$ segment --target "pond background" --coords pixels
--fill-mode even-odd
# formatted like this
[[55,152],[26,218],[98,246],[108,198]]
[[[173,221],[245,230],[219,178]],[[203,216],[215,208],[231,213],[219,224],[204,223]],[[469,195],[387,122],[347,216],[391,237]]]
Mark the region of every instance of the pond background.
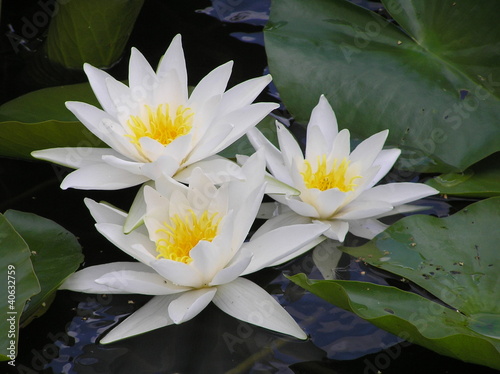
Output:
[[[303,342],[241,322],[210,306],[190,322],[177,326],[171,326],[106,346],[94,343],[98,336],[145,303],[150,298],[142,295],[87,295],[66,291],[58,293],[48,312],[21,330],[18,356],[14,373],[189,373],[388,373],[494,373],[492,369],[464,363],[405,342],[291,284],[281,275],[283,270],[293,274],[304,272],[311,278],[321,278],[310,253],[278,268],[261,271],[250,278],[276,296],[312,338]],[[146,0],[122,59],[109,73],[120,80],[126,78],[130,46],[136,46],[154,67],[175,34],[182,34],[190,85],[195,84],[212,69],[231,59],[235,62],[229,86],[262,74],[266,67],[266,57],[262,45],[240,41],[261,31],[263,27],[239,22],[223,22],[202,12],[196,12],[211,6],[209,1],[174,1]],[[94,191],[60,190],[59,185],[67,170],[47,163],[22,161],[2,158],[0,162],[0,212],[13,209],[34,213],[57,222],[78,237],[85,255],[85,266],[130,259],[96,231],[91,217],[83,203],[83,197],[107,201],[125,209],[130,206],[136,192],[134,188],[118,191]],[[1,77],[0,104],[37,88],[87,81],[82,73],[58,72],[52,76],[46,74],[36,51],[43,39],[44,28],[39,26],[37,36],[30,39],[29,50],[14,51],[5,33],[12,29],[19,33],[24,23],[40,10],[40,2],[24,1],[2,3],[0,53]],[[336,274],[341,278],[370,280],[377,283],[397,284],[396,280],[350,259],[343,255]],[[429,199],[433,215],[444,216],[456,211],[473,200]],[[241,11],[233,21],[245,20],[249,13]],[[345,245],[360,245],[361,241],[351,238]],[[0,363],[0,374],[11,369],[4,363]],[[257,101],[273,100],[271,96],[261,95]],[[252,1],[252,5],[266,6],[267,2]],[[397,172],[392,172],[388,178],[398,179]],[[376,3],[365,3],[373,7]]]

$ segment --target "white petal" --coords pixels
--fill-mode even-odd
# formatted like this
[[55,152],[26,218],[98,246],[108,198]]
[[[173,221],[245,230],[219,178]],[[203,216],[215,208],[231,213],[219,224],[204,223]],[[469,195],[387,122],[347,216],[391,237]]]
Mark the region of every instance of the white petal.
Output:
[[307,143],[307,147],[309,147],[310,142],[314,145],[311,140],[314,140],[309,138],[309,128],[318,127],[323,135],[324,142],[328,145],[329,144],[333,144],[334,140],[337,135],[338,131],[338,126],[336,117],[334,112],[328,101],[323,94],[321,95],[318,103],[315,108],[313,108],[308,126]]
[[230,110],[248,105],[253,102],[266,86],[270,83],[272,79],[270,75],[254,78],[243,82],[233,87],[224,93],[221,104],[222,115]]
[[261,288],[249,280],[242,278],[238,278],[232,282],[219,286],[216,294],[213,300],[214,304],[226,313],[240,320],[278,332],[286,334],[305,340],[307,336],[293,319],[279,304],[274,298]]
[[368,239],[373,239],[377,235],[386,229],[388,226],[375,219],[367,219],[361,220],[350,221],[349,226],[349,231],[356,236]]
[[220,156],[215,155],[190,165],[177,172],[174,176],[176,180],[185,183],[189,183],[190,177],[194,169],[199,168],[211,179],[214,184],[220,184],[228,181],[232,179],[244,179],[244,175],[238,165],[232,161]]
[[302,151],[299,145],[295,139],[285,126],[277,122],[276,121],[278,139],[282,155],[287,169],[291,169],[293,165],[294,159],[303,160],[303,156]]
[[307,217],[315,218],[319,218],[320,216],[315,207],[311,206],[311,205],[299,200],[296,198],[287,196],[285,199],[284,203],[291,209],[297,213],[298,214]]
[[125,160],[119,157],[114,156],[110,155],[105,155],[101,158],[105,163],[115,168],[124,170],[132,174],[141,175],[142,177],[142,167],[145,163],[140,162]]
[[297,249],[289,255],[281,258],[274,262],[269,265],[270,267],[279,265],[287,262],[305,253],[311,249],[315,247],[326,239],[326,237],[322,235],[312,240],[302,247]]
[[135,197],[125,221],[121,224],[125,227],[123,227],[124,233],[127,234],[138,227],[143,224],[144,220],[144,215],[146,214],[147,206],[144,195],[144,188],[147,186],[151,186],[155,184],[151,181],[142,185]]
[[[221,251],[219,246],[215,245],[211,242],[205,241],[200,241],[190,250],[189,255],[193,260],[190,264],[190,266],[195,267],[201,275],[203,279],[203,284],[209,284],[218,271],[224,268],[230,260],[226,254],[228,251],[224,251],[223,247]],[[225,242],[225,247],[230,247]],[[227,252],[222,254],[221,252]]]
[[155,73],[143,54],[133,47],[131,51],[129,66],[129,84],[132,97],[137,101],[148,102],[152,102],[154,97],[154,89],[158,84],[158,80]]
[[77,189],[90,190],[94,189],[103,190],[114,190],[126,188],[146,182],[149,178],[139,175],[133,174],[127,171],[113,167],[105,163],[101,163],[84,167],[74,171],[67,176],[66,177],[61,184],[61,189],[73,188]]
[[217,288],[203,288],[195,290],[192,290],[181,295],[175,300],[171,302],[168,308],[168,312],[174,323],[179,324],[188,321],[193,318],[201,312],[212,300],[217,291]]
[[147,266],[139,262],[115,262],[106,264],[88,267],[74,273],[65,280],[59,289],[70,290],[80,292],[102,294],[110,293],[117,294],[125,294],[132,293],[127,290],[122,288],[119,289],[96,283],[95,280],[109,273],[120,271],[155,272],[154,270]]
[[101,106],[104,110],[112,116],[116,116],[116,109],[114,104],[112,100],[109,95],[106,84],[106,79],[112,78],[109,74],[104,71],[94,67],[86,62],[83,67],[93,91]]
[[344,253],[337,248],[342,244],[335,240],[327,239],[319,244],[312,252],[312,258],[314,263],[318,269],[325,280],[331,280],[337,278],[337,274],[336,270],[338,266],[340,260],[343,254]]
[[180,90],[178,93],[181,101],[185,102],[187,99],[187,74],[185,60],[181,40],[181,35],[177,33],[160,62],[157,70],[157,74],[160,78],[164,78],[169,71],[174,71],[178,78],[178,86]]
[[185,165],[188,165],[198,161],[202,160],[219,152],[222,148],[222,144],[225,144],[225,138],[233,131],[234,125],[230,123],[225,123],[216,128],[210,127],[209,131],[201,138],[192,151],[185,162]]
[[105,344],[143,333],[173,324],[173,320],[168,315],[168,305],[179,296],[176,293],[175,295],[157,296],[153,297],[151,300],[109,332],[104,338],[100,340],[100,343]]
[[337,135],[334,142],[331,146],[331,150],[327,156],[329,162],[333,162],[336,158],[339,165],[344,158],[348,158],[350,153],[350,135],[349,130],[343,129]]
[[248,274],[256,271],[275,263],[281,259],[292,254],[320,236],[329,226],[320,223],[312,224],[300,224],[281,227],[263,234],[254,239],[252,237],[250,242],[244,244],[244,247],[249,249],[254,255],[251,263],[243,274]]
[[150,161],[154,161],[158,159],[165,151],[165,146],[156,140],[145,136],[139,139],[139,144],[142,152],[146,158]]
[[252,259],[253,255],[250,251],[245,248],[241,248],[231,262],[227,267],[219,271],[212,280],[209,285],[214,286],[228,283],[239,277],[248,266]]
[[344,221],[333,219],[335,220],[322,220],[321,222],[329,225],[329,229],[322,234],[331,239],[337,240],[343,242],[347,233],[349,229],[349,223]]
[[109,155],[120,156],[120,154],[111,148],[76,147],[75,148],[67,147],[55,148],[34,151],[31,154],[33,157],[65,166],[72,168],[79,168],[95,164],[102,163],[102,157],[105,155]]
[[267,166],[272,175],[278,180],[291,185],[292,181],[289,171],[285,165],[283,157],[281,153],[257,128],[251,128],[246,134],[250,142],[255,149],[256,150],[263,148],[266,160]]
[[311,161],[315,160],[319,156],[326,155],[330,152],[333,143],[326,143],[323,134],[318,126],[311,126],[309,125],[307,129],[307,133],[305,154],[306,158]]
[[84,201],[85,204],[89,210],[96,223],[109,223],[119,225],[123,225],[127,216],[127,214],[118,208],[114,207],[107,203],[98,203],[90,198],[85,198]]
[[328,189],[330,190],[320,191],[318,194],[315,202],[314,203],[316,209],[321,217],[326,219],[334,215],[337,210],[341,205],[344,201],[346,197],[346,193],[341,191],[337,189]]
[[187,106],[190,107],[194,103],[198,102],[202,102],[215,95],[221,95],[223,94],[232,71],[233,62],[229,61],[213,70],[199,82],[191,94],[189,98]]
[[403,204],[423,198],[440,192],[435,189],[422,183],[413,183],[407,182],[405,183],[391,183],[374,187],[363,192],[358,198],[358,200],[367,201],[383,201],[395,206]]
[[129,119],[131,115],[140,115],[143,108],[141,104],[144,104],[144,100],[136,100],[133,95],[129,87],[123,83],[112,78],[108,78],[105,82],[110,96],[116,108],[116,117],[121,124],[126,124]]
[[363,165],[362,170],[364,170],[372,165],[382,148],[388,135],[388,130],[384,130],[371,136],[367,139],[360,143],[353,151],[350,156],[351,163],[359,162]]
[[250,105],[231,112],[217,120],[233,124],[233,130],[225,140],[220,145],[215,152],[220,152],[240,138],[248,132],[248,130],[254,127],[269,114],[272,110],[277,109],[280,105],[273,103],[257,103]]
[[401,153],[401,149],[396,149],[392,149],[382,150],[378,155],[373,163],[373,166],[379,166],[380,168],[378,172],[371,182],[364,188],[371,188],[385,176],[393,166],[397,159]]
[[187,264],[180,262],[164,259],[159,259],[151,262],[150,264],[159,274],[168,280],[177,285],[196,288],[204,287],[203,277],[196,268]]
[[186,287],[179,287],[168,282],[151,268],[148,268],[148,271],[120,270],[109,272],[94,280],[98,284],[103,285],[132,294],[157,295],[167,295],[184,292],[190,289]]
[[109,223],[97,223],[95,226],[99,232],[115,245],[130,256],[147,265],[150,265],[150,262],[155,260],[155,244],[146,236],[136,230],[128,234],[123,234],[123,226]]
[[381,201],[358,201],[356,200],[343,208],[334,215],[336,219],[348,220],[352,220],[363,219],[372,217],[391,211],[394,207],[389,203]]
[[[293,211],[289,211],[278,215],[270,217],[265,223],[258,228],[256,232],[252,235],[252,239],[255,239],[263,234],[278,228],[280,227],[298,224],[306,224],[312,222],[311,218],[299,215]],[[275,203],[267,203],[272,204],[274,211],[277,209]],[[265,202],[261,205],[267,204]]]

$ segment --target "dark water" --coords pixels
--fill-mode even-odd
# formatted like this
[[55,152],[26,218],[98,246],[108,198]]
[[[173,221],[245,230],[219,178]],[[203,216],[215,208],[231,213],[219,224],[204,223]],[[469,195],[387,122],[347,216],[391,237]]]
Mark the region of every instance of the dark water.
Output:
[[[403,341],[342,310],[331,305],[293,285],[282,276],[283,271],[293,274],[303,272],[316,279],[321,276],[309,253],[277,269],[267,269],[249,277],[279,299],[310,337],[309,341],[303,342],[233,319],[211,305],[190,322],[177,326],[171,326],[106,346],[98,344],[99,336],[149,300],[145,295],[86,295],[67,291],[59,292],[49,312],[21,330],[19,353],[13,373],[129,374],[146,373],[368,373],[492,373],[492,370],[438,355],[430,351]],[[236,61],[230,85],[262,74],[267,66],[260,35],[269,1],[235,1],[217,2],[214,10],[205,9],[211,5],[206,1],[171,2],[147,0],[128,44],[141,50],[152,63],[157,61],[175,34],[182,33],[190,81],[193,85],[215,67],[229,60]],[[59,223],[79,237],[86,257],[85,266],[129,259],[97,232],[83,202],[84,197],[108,201],[127,210],[135,194],[135,189],[109,192],[103,191],[61,191],[58,186],[65,171],[45,163],[0,159],[0,211],[15,209],[35,213]],[[2,91],[1,103],[47,83],[29,80],[31,66],[26,61],[34,55],[43,37],[43,27],[23,51],[14,54],[10,41],[4,37],[0,42]],[[36,2],[19,1],[4,5],[2,17],[2,35],[8,30],[7,24],[17,31],[22,27],[24,16],[28,19],[40,9]],[[385,283],[388,278],[344,256],[337,272],[338,277]],[[443,216],[467,203],[459,201],[450,203],[434,198],[432,214]],[[121,62],[111,70],[112,75],[119,79],[126,78],[128,51]],[[61,80],[84,81],[85,77],[78,75],[60,76]],[[0,364],[0,373],[9,371],[7,364]],[[261,100],[270,100],[264,94]]]

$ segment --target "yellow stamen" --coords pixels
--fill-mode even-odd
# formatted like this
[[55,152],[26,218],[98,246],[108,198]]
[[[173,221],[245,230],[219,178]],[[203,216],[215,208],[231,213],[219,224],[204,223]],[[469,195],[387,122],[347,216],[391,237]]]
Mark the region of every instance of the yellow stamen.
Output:
[[175,116],[170,116],[169,104],[160,104],[155,111],[148,105],[145,105],[147,113],[147,118],[145,121],[138,116],[130,116],[127,124],[133,134],[124,135],[129,137],[131,142],[137,146],[139,145],[139,140],[143,137],[149,137],[156,140],[163,145],[167,145],[177,138],[187,134],[192,130],[193,114],[190,108],[186,108],[180,104],[176,111]]
[[216,218],[218,213],[209,214],[206,210],[200,215],[196,215],[191,209],[189,212],[183,217],[176,215],[170,218],[170,224],[163,222],[164,228],[158,229],[157,233],[162,233],[166,236],[156,241],[157,248],[156,249],[158,253],[157,258],[163,258],[188,264],[193,260],[189,255],[190,250],[194,247],[202,240],[211,242],[218,233],[218,226],[222,217]]
[[353,191],[357,184],[353,182],[356,179],[361,178],[361,176],[356,176],[348,178],[346,176],[350,162],[346,157],[339,164],[337,159],[334,159],[333,164],[327,164],[326,154],[318,157],[318,161],[314,171],[309,159],[304,161],[305,168],[303,172],[301,172],[305,184],[307,188],[316,188],[322,191],[334,188],[336,188],[343,192]]

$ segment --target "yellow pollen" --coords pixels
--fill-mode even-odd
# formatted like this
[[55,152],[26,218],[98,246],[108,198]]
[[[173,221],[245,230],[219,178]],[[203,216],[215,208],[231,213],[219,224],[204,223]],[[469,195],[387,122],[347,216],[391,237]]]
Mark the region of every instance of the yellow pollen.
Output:
[[130,116],[127,124],[133,134],[124,135],[129,137],[131,142],[137,146],[139,145],[139,140],[143,137],[148,137],[154,139],[163,145],[167,145],[177,138],[187,134],[191,131],[194,113],[190,109],[180,105],[176,111],[175,116],[170,116],[169,104],[161,104],[154,111],[149,105],[145,105],[147,113],[147,120],[143,121],[139,116]]
[[164,228],[158,229],[156,233],[163,233],[164,237],[156,241],[157,258],[163,258],[188,264],[193,260],[189,255],[190,250],[198,244],[202,240],[211,242],[217,234],[221,217],[217,218],[218,213],[209,214],[206,210],[201,215],[197,215],[190,209],[188,213],[182,217],[177,214],[170,219],[171,224],[163,223]]
[[357,184],[353,182],[356,179],[361,178],[361,176],[355,176],[347,179],[346,175],[350,161],[345,157],[339,164],[337,159],[334,159],[333,166],[331,163],[327,165],[326,155],[318,156],[318,160],[315,172],[308,159],[304,161],[305,169],[301,174],[302,174],[304,182],[307,188],[316,188],[322,191],[330,189],[336,188],[343,192],[353,191]]

